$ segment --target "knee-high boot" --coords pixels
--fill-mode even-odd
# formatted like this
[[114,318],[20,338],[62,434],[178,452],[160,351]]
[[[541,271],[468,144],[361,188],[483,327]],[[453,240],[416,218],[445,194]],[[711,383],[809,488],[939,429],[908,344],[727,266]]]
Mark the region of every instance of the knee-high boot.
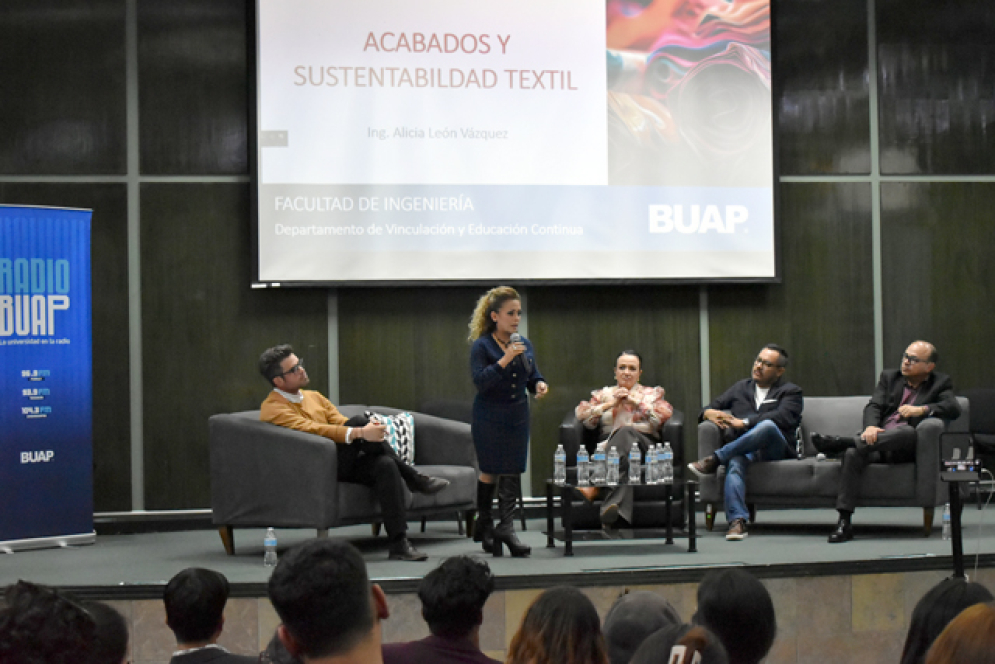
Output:
[[474,526],[474,532],[473,541],[482,543],[482,547],[485,552],[491,553],[493,549],[493,534],[494,526],[492,516],[492,507],[494,492],[494,485],[483,482],[478,479],[477,486],[477,496],[476,500],[478,513]]
[[503,546],[507,546],[513,557],[524,557],[530,554],[531,548],[518,540],[513,524],[516,505],[520,488],[520,475],[501,475],[498,481],[498,499],[499,523],[494,529],[493,538],[493,553],[496,558],[502,555]]

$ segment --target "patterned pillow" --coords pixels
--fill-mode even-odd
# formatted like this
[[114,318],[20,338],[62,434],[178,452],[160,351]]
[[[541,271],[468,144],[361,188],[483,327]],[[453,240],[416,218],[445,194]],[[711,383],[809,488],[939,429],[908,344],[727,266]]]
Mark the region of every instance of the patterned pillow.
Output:
[[394,415],[384,415],[366,411],[365,415],[373,422],[385,425],[386,429],[385,439],[391,446],[400,459],[409,465],[413,465],[415,456],[415,428],[413,416],[410,412],[404,412]]

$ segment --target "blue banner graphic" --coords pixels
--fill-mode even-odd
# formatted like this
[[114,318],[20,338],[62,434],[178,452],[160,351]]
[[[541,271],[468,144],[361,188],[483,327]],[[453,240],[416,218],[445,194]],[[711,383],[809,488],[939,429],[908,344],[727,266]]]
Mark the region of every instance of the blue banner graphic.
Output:
[[93,534],[92,445],[92,395],[90,229],[92,210],[0,206],[0,488],[0,545]]

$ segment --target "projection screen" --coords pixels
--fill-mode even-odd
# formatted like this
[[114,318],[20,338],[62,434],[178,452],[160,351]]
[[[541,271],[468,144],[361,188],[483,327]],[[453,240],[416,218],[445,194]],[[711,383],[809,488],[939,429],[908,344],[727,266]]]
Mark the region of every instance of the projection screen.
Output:
[[777,280],[774,210],[769,0],[363,0],[257,0],[256,99],[257,286],[420,283],[717,280]]

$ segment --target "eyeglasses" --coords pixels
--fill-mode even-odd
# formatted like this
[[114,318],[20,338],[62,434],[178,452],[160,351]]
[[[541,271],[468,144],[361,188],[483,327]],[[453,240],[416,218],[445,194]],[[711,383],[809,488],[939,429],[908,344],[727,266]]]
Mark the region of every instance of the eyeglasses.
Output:
[[919,358],[915,356],[910,355],[907,353],[903,353],[902,358],[912,364],[920,362],[926,363],[929,360]]
[[299,372],[301,370],[304,368],[304,362],[303,358],[298,358],[298,363],[286,371],[283,372],[277,375],[282,376]]
[[767,361],[759,357],[757,357],[754,364],[760,364],[767,368],[774,368],[780,366],[775,363]]

